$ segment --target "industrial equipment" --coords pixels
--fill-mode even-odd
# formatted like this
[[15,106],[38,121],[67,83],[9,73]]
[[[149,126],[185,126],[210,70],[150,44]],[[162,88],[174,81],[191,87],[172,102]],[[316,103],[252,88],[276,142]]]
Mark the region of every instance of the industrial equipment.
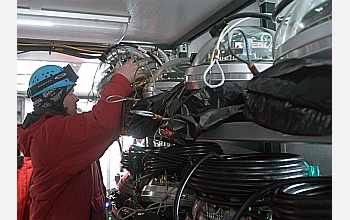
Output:
[[156,81],[152,81],[152,80],[145,85],[143,91],[143,97],[147,98],[148,97],[162,93],[170,90],[176,85],[181,82],[181,83],[184,82],[186,69],[191,66],[190,59],[188,58],[176,58],[174,59],[169,61],[159,68],[155,73],[154,80]]
[[218,26],[219,33],[214,32],[216,25],[212,30],[212,38],[206,42],[204,46],[200,50],[194,59],[191,67],[186,70],[186,75],[185,82],[187,90],[195,90],[207,86],[211,88],[215,88],[220,86],[227,81],[248,81],[255,75],[271,66],[273,61],[272,52],[272,44],[274,36],[274,30],[258,26],[244,26],[239,24],[251,18],[255,18],[272,19],[269,15],[257,13],[238,13],[226,19],[222,26]]
[[296,0],[294,1],[282,1],[276,5],[276,8],[273,14],[273,18],[278,25],[276,31],[274,42],[274,62],[277,63],[284,59],[297,58],[327,59],[332,60],[332,0],[312,0],[304,1]]
[[[145,21],[140,15],[154,15],[162,12],[161,8],[151,4],[141,10],[131,11],[130,15],[122,16],[128,26],[115,33],[111,30],[119,43],[99,50],[85,50],[64,44],[27,44],[28,39],[20,39],[17,48],[21,53],[43,50],[86,59],[98,59],[99,63],[95,74],[99,76],[93,79],[89,98],[99,99],[101,91],[113,76],[115,65],[122,65],[133,57],[136,63],[148,61],[146,66],[140,67],[148,73],[146,77],[136,79],[132,85],[132,92],[125,97],[113,96],[108,102],[123,102],[122,136],[133,137],[134,143],[120,150],[120,171],[114,179],[117,188],[107,190],[106,211],[110,220],[278,220],[287,219],[330,220],[332,216],[332,177],[322,176],[318,167],[312,165],[300,154],[287,152],[286,142],[300,143],[307,142],[331,142],[332,126],[332,0],[276,0],[273,13],[243,12],[231,11],[210,24],[210,39],[204,42],[194,57],[171,56],[157,45],[165,42],[183,54],[189,51],[192,42],[182,41],[185,37],[167,40],[168,33],[158,32],[159,19]],[[235,148],[229,153],[224,153],[223,143],[233,147],[232,141],[243,142],[247,140],[264,144],[263,152],[237,153]],[[141,33],[140,37],[148,40],[164,38],[159,44],[134,43],[130,37],[135,33]],[[256,19],[276,23],[276,29],[257,25],[248,25],[243,22]],[[176,33],[177,37],[191,34],[191,39],[204,32],[197,27],[186,33]],[[279,152],[273,152],[268,146],[272,141],[280,144]],[[134,20],[148,27],[147,32],[135,25]],[[243,1],[238,10],[255,1]],[[177,28],[169,24],[170,33],[176,32]],[[166,8],[169,17],[176,10]],[[241,1],[233,1],[227,6],[234,6]],[[98,37],[99,29],[95,27],[93,33]],[[30,13],[19,9],[18,15]],[[192,1],[179,1],[190,6]],[[130,6],[133,1],[122,1]],[[108,40],[101,38],[99,44]],[[124,36],[129,42],[123,43]],[[226,11],[223,7],[219,14]],[[208,1],[211,5],[217,1]],[[24,25],[18,23],[21,30]],[[139,0],[138,5],[145,4]],[[86,38],[85,43],[91,42]],[[150,32],[157,32],[146,36]],[[26,38],[31,35],[22,35]]]
[[[143,61],[147,61],[148,62],[147,66],[139,67],[147,71],[148,75],[141,79],[135,79],[135,82],[133,84],[134,97],[142,98],[142,90],[145,85],[150,81],[155,81],[155,76],[156,70],[160,68],[163,64],[169,61],[168,55],[160,48],[134,45],[131,46],[118,44],[107,49],[99,59],[101,60],[98,69],[101,75],[101,79],[98,83],[96,87],[97,92],[100,93],[104,86],[109,82],[111,78],[114,74],[114,67],[117,65],[122,65],[126,62],[131,58],[135,58],[135,63],[139,63]],[[94,88],[92,86],[92,94]]]

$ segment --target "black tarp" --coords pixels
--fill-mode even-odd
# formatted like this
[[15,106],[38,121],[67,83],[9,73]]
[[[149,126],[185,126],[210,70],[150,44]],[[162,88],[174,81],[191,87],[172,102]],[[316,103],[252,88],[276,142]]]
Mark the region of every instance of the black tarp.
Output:
[[[226,122],[250,121],[267,128],[287,134],[296,135],[314,135],[318,136],[331,134],[332,130],[332,65],[331,60],[313,59],[295,59],[283,60],[255,76],[250,81],[226,81],[222,86],[215,88],[203,87],[197,90],[189,91],[184,90],[184,84],[180,83],[169,91],[136,102],[129,106],[129,112],[126,125],[127,134],[136,138],[153,137],[158,130],[165,141],[180,144],[188,144],[196,141],[200,134],[211,130]],[[168,120],[159,121],[139,115],[130,114],[130,110],[145,110],[162,116]]]
[[210,88],[206,86],[197,90],[191,91],[179,99],[173,100],[171,102],[167,102],[166,113],[170,119],[170,120],[161,127],[160,131],[165,139],[168,141],[176,143],[189,143],[194,142],[201,133],[215,128],[224,122],[241,121],[245,120],[243,115],[244,101],[243,93],[246,81],[227,81],[222,86],[215,88]]
[[297,135],[306,135],[319,136],[331,134],[332,130],[332,65],[331,60],[319,59],[303,59],[295,58],[282,61],[265,70],[253,78],[246,84],[246,88],[244,94],[246,104],[243,113],[247,119],[267,128],[288,134]]

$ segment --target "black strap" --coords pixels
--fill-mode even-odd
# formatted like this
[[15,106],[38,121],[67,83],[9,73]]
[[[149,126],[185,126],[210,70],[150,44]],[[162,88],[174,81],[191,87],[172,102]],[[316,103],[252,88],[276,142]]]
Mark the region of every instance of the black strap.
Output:
[[72,82],[77,82],[75,81],[79,78],[75,73],[71,66],[68,64],[67,66],[63,68],[63,71],[48,78],[35,85],[30,88],[28,88],[27,93],[27,94],[30,99],[32,95],[35,94],[41,90],[42,90],[48,87],[49,86],[54,84],[62,80],[67,78]]

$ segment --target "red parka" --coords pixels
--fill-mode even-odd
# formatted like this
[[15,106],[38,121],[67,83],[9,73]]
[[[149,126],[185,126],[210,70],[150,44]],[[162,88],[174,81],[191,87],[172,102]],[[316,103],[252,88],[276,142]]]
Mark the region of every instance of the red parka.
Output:
[[17,220],[29,220],[30,200],[29,193],[29,189],[32,183],[32,173],[33,169],[30,157],[24,157],[23,160],[23,165],[19,168],[17,170]]
[[30,216],[30,220],[87,220],[91,219],[96,220],[105,219],[105,198],[103,188],[103,184],[96,161],[103,155],[106,150],[119,136],[122,117],[122,102],[112,103],[106,101],[107,97],[113,95],[125,96],[131,92],[131,83],[123,76],[117,73],[105,87],[101,97],[91,111],[73,115],[66,116],[60,115],[53,115],[48,112],[41,117],[37,122],[25,129],[17,127],[17,145],[21,152],[27,157],[31,157],[33,168],[33,185],[30,192],[31,199]]

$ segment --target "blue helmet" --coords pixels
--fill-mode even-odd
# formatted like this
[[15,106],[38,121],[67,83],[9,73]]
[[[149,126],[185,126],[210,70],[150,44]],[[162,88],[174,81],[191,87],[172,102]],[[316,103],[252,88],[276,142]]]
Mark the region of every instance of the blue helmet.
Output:
[[56,88],[63,87],[71,85],[76,85],[75,81],[79,78],[69,64],[63,68],[59,66],[55,65],[46,65],[37,69],[32,75],[29,81],[29,87],[27,91],[28,98],[33,98],[49,90]]

